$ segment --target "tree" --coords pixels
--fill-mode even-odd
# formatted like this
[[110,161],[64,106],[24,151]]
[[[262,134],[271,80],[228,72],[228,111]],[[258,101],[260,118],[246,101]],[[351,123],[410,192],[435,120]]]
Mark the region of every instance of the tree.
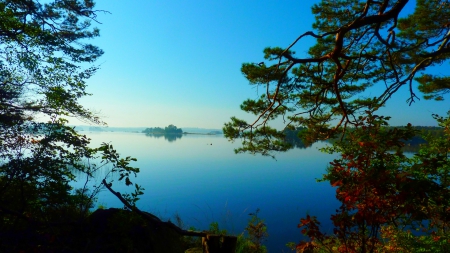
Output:
[[[74,191],[70,185],[71,181],[85,177],[87,183],[92,177],[94,171],[102,168],[107,164],[111,164],[111,172],[117,172],[120,180],[124,180],[127,185],[131,185],[130,176],[140,171],[129,164],[136,159],[129,157],[121,158],[109,143],[97,148],[88,148],[89,140],[86,136],[78,134],[73,128],[66,125],[70,116],[96,124],[103,124],[96,115],[82,106],[78,101],[81,97],[89,95],[86,91],[86,82],[99,68],[92,63],[103,54],[102,50],[87,41],[100,35],[99,30],[91,27],[91,22],[98,22],[96,18],[99,11],[94,10],[94,1],[62,0],[41,2],[30,0],[2,0],[0,4],[0,149],[0,217],[1,237],[0,248],[4,251],[44,251],[70,245],[67,237],[61,236],[67,232],[67,225],[86,217],[100,185],[89,191],[86,186]],[[131,195],[128,199],[136,201],[137,195]],[[136,193],[142,193],[136,184]],[[37,119],[44,118],[48,122],[42,122]]]
[[[419,98],[412,83],[419,82],[418,90],[424,93],[426,99],[443,100],[443,95],[450,90],[450,77],[433,75],[427,72],[431,67],[447,63],[450,56],[450,3],[446,0],[416,0],[414,13],[401,16],[409,0],[358,1],[352,0],[340,0],[338,1],[322,1],[311,8],[317,19],[313,25],[314,30],[303,33],[287,48],[273,47],[264,49],[264,63],[243,63],[241,70],[251,85],[262,86],[267,92],[257,100],[247,99],[241,106],[242,110],[256,115],[255,121],[250,123],[233,117],[224,127],[224,134],[228,139],[244,138],[243,146],[237,152],[257,152],[267,155],[271,150],[280,151],[288,149],[283,140],[283,132],[270,127],[270,122],[281,117],[286,123],[286,128],[308,127],[302,136],[305,141],[312,142],[342,135],[348,127],[358,125],[358,115],[364,115],[367,110],[374,111],[383,106],[390,97],[402,87],[410,90],[409,105]],[[309,49],[306,57],[296,57],[292,48],[301,40],[308,37],[314,38],[317,42]],[[385,87],[383,92],[372,98],[363,93],[373,86],[381,86]]]
[[182,130],[181,128],[177,128],[177,127],[171,124],[172,125],[170,125],[166,127],[165,128],[165,133],[168,134],[182,134]]
[[[444,136],[424,135],[428,143],[422,146],[416,155],[407,157],[403,152],[404,143],[418,132],[410,125],[400,129],[387,127],[388,118],[368,113],[361,121],[357,128],[349,130],[342,141],[323,149],[329,153],[339,153],[339,157],[331,162],[322,180],[330,182],[331,186],[336,187],[336,197],[341,204],[338,210],[331,217],[334,227],[334,234],[325,234],[320,231],[318,222],[313,216],[302,219],[299,225],[302,229],[302,233],[311,238],[313,242],[300,242],[298,249],[313,249],[319,247],[329,252],[348,252],[446,252],[450,250],[448,245],[450,224],[450,189],[448,180],[450,176],[449,144],[450,136],[450,113],[446,118],[433,115],[444,132]],[[413,229],[421,230],[421,234],[415,235],[409,231]]]
[[[418,90],[423,93],[425,99],[443,100],[445,94],[450,91],[450,75],[431,75],[433,67],[448,63],[450,56],[450,2],[446,0],[417,0],[412,14],[404,14],[408,0],[357,1],[353,0],[324,1],[311,7],[316,19],[312,31],[304,32],[287,48],[274,47],[264,49],[265,63],[243,63],[241,70],[251,85],[262,86],[267,92],[257,100],[247,99],[240,108],[257,116],[252,123],[233,117],[224,127],[224,134],[228,139],[245,138],[237,152],[249,152],[270,155],[274,151],[284,151],[292,147],[286,144],[284,131],[270,127],[271,122],[282,118],[287,129],[305,128],[299,135],[306,143],[333,138],[335,142],[324,152],[339,153],[339,157],[332,161],[323,179],[336,188],[336,197],[342,205],[331,218],[335,227],[332,235],[323,234],[315,217],[307,215],[298,225],[310,240],[297,245],[298,252],[312,252],[320,246],[320,252],[448,252],[450,206],[448,181],[449,175],[449,117],[434,116],[445,134],[425,137],[428,142],[413,158],[404,156],[402,148],[417,132],[410,124],[402,128],[387,127],[388,117],[377,115],[377,111],[401,88],[409,89],[409,105],[419,98],[413,84],[418,83]],[[298,42],[308,37],[314,38],[317,42],[309,49],[306,57],[296,57],[293,49]],[[383,91],[375,96],[368,97],[367,92],[372,86],[381,86]],[[414,236],[408,229],[421,229],[423,236]]]

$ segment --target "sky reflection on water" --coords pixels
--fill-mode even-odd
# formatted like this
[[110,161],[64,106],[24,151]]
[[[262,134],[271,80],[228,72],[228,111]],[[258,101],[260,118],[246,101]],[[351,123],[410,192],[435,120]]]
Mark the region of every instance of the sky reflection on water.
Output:
[[[172,218],[178,213],[187,227],[193,226],[200,230],[207,229],[210,223],[215,221],[219,222],[220,226],[235,234],[241,233],[244,229],[250,213],[260,208],[260,217],[266,221],[270,238],[266,244],[271,252],[287,251],[285,244],[290,241],[297,242],[302,238],[297,227],[299,220],[307,214],[318,216],[324,227],[330,227],[329,215],[339,206],[334,197],[336,191],[326,183],[317,183],[315,179],[321,177],[327,166],[334,156],[319,152],[317,148],[325,144],[318,143],[307,149],[296,149],[277,154],[275,159],[247,154],[235,154],[233,149],[239,146],[238,142],[230,143],[223,136],[197,135],[187,135],[171,143],[161,138],[149,138],[140,133],[102,132],[104,133],[85,133],[91,138],[93,147],[104,142],[111,142],[121,155],[134,157],[138,160],[134,165],[142,170],[133,181],[145,187],[145,193],[138,203],[138,207],[166,219]],[[122,207],[121,202],[105,190],[100,193],[98,203],[110,207]],[[134,190],[116,182],[112,187],[121,193]]]

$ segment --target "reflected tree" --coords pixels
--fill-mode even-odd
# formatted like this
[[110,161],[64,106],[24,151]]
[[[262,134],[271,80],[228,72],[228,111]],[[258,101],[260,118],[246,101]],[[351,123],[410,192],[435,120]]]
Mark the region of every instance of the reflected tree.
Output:
[[165,134],[164,136],[165,140],[167,140],[169,142],[175,142],[177,140],[182,138],[182,134]]

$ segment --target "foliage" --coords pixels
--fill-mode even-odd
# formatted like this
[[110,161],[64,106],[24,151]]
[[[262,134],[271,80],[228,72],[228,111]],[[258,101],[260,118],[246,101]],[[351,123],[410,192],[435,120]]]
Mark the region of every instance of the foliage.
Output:
[[[268,236],[266,224],[264,222],[259,216],[258,218],[259,208],[254,213],[250,213],[250,218],[245,229],[245,231],[237,236],[236,253],[263,253],[268,252],[266,248],[263,244]],[[224,236],[230,235],[226,229],[221,229],[218,222],[212,222],[209,227],[209,229],[205,231],[209,234],[212,234]],[[201,240],[198,238],[193,239],[192,237],[185,237],[181,240],[190,248],[201,248]],[[197,230],[194,226],[188,229],[191,230]],[[180,221],[176,223],[182,224],[182,222]]]
[[[345,136],[344,140],[323,150],[332,153],[339,152],[341,157],[333,161],[323,179],[330,182],[331,186],[336,187],[336,198],[342,203],[339,209],[331,218],[335,227],[333,235],[326,235],[320,232],[319,223],[313,216],[301,220],[302,233],[311,238],[311,242],[301,242],[298,247],[302,249],[322,247],[332,252],[381,252],[397,250],[399,252],[448,252],[450,201],[450,191],[448,179],[450,175],[450,117],[435,117],[444,131],[444,137],[430,135],[426,137],[428,144],[423,146],[418,154],[409,159],[402,153],[403,139],[411,138],[417,132],[409,125],[403,129],[382,127],[387,125],[386,118],[368,113],[359,126]],[[422,235],[416,236],[406,231],[412,228],[419,228]]]
[[[298,133],[306,146],[318,140],[332,140],[332,146],[323,150],[330,153],[339,153],[340,157],[332,162],[322,180],[337,188],[336,197],[342,205],[331,218],[335,227],[333,236],[320,232],[320,224],[314,216],[308,216],[300,221],[301,232],[312,240],[297,245],[297,250],[305,252],[383,252],[391,250],[411,252],[447,251],[449,206],[448,166],[449,152],[448,117],[436,117],[440,126],[445,129],[443,135],[430,130],[418,154],[413,157],[406,156],[402,148],[409,142],[418,141],[413,139],[419,132],[410,125],[400,128],[387,126],[388,117],[377,115],[377,111],[400,89],[409,89],[409,96],[406,102],[410,105],[418,99],[415,86],[427,99],[444,100],[444,95],[450,91],[450,78],[448,74],[433,75],[433,67],[449,63],[450,54],[450,2],[446,0],[419,0],[412,2],[405,0],[360,1],[352,0],[322,1],[313,6],[312,11],[316,18],[312,30],[302,34],[288,47],[269,47],[264,50],[264,61],[258,64],[245,62],[240,69],[251,85],[260,87],[267,92],[255,100],[249,99],[242,103],[241,109],[256,116],[254,121],[250,122],[234,117],[224,125],[224,135],[230,140],[243,138],[242,146],[236,152],[248,152],[271,156],[274,151],[285,151],[292,147],[286,142],[287,130],[303,129]],[[311,39],[316,42],[304,53],[297,56],[294,50],[304,39]],[[407,229],[420,228],[422,235],[407,234]],[[276,129],[270,126],[272,122],[284,124],[285,129]],[[414,10],[409,14],[407,4],[414,4]]]
[[[448,93],[450,77],[444,74],[437,76],[426,72],[433,67],[447,63],[450,56],[450,3],[446,0],[419,0],[411,3],[407,0],[359,1],[348,0],[321,1],[312,7],[312,11],[316,18],[312,30],[301,34],[288,48],[272,47],[264,49],[264,61],[258,64],[252,63],[243,63],[241,71],[251,84],[260,87],[267,92],[256,100],[248,99],[242,103],[241,109],[257,116],[252,123],[233,117],[223,128],[225,136],[231,140],[243,138],[243,145],[236,152],[251,152],[266,155],[272,151],[284,151],[289,148],[284,139],[283,131],[269,127],[272,121],[285,123],[286,128],[306,127],[302,137],[306,144],[343,134],[348,127],[358,125],[359,116],[382,107],[399,89],[406,88],[410,90],[409,105],[418,99],[414,86],[415,81],[419,84],[419,90],[425,94],[425,98],[443,100],[443,94]],[[316,41],[304,55],[296,56],[293,50],[299,42],[311,38]],[[407,4],[415,4],[414,12],[405,15]]]
[[283,130],[285,137],[284,141],[289,144],[296,148],[303,149],[309,147],[309,146],[302,141],[299,137],[299,135],[300,137],[302,132],[306,131],[306,128],[302,127],[298,127],[294,129],[291,129],[287,128]]
[[227,230],[223,229],[220,229],[219,226],[218,222],[212,222],[210,225],[209,230],[208,228],[208,233],[220,235],[225,235],[227,234]]
[[[259,208],[254,213],[250,213],[250,218],[245,229],[245,233],[238,235],[237,238],[236,253],[263,253],[268,252],[266,248],[263,244],[268,236],[266,224],[264,222],[259,216],[258,218]],[[219,224],[216,222],[212,222],[208,231],[208,233],[223,235],[227,235],[227,231],[219,229]]]
[[259,208],[254,213],[250,213],[250,218],[247,225],[246,230],[248,237],[247,242],[243,248],[245,248],[247,252],[258,253],[266,253],[267,251],[266,247],[263,244],[267,237],[269,236],[267,231],[267,227],[263,220],[259,216],[258,218]]
[[400,230],[395,228],[391,226],[381,228],[381,237],[384,241],[383,244],[384,244],[380,251],[391,252],[448,252],[449,248],[448,244],[450,239],[448,234],[434,233],[423,235],[416,235],[410,230]]
[[[99,30],[91,26],[91,22],[98,22],[94,2],[90,0],[79,1],[75,0],[42,1],[4,0],[0,2],[0,41],[2,45],[0,49],[0,223],[2,240],[0,244],[1,251],[50,251],[71,246],[66,237],[72,227],[86,218],[98,192],[103,185],[95,185],[93,189],[88,189],[88,182],[92,180],[95,172],[104,168],[111,168],[108,175],[115,174],[128,185],[132,184],[130,177],[140,171],[129,164],[136,159],[129,157],[121,158],[112,145],[104,143],[100,148],[89,148],[89,138],[76,132],[72,127],[67,126],[68,118],[75,118],[95,124],[103,124],[97,116],[79,103],[79,99],[90,94],[86,92],[86,81],[99,69],[93,62],[104,53],[101,49],[89,43],[89,39],[99,36]],[[84,180],[84,186],[80,189],[72,189],[70,183],[76,180]]]

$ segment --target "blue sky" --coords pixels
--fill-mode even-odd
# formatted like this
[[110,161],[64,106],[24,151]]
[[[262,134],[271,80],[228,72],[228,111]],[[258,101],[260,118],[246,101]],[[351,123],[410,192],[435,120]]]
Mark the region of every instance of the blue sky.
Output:
[[[79,101],[88,108],[97,112],[110,126],[141,127],[165,126],[172,124],[182,127],[220,128],[233,116],[250,120],[255,117],[241,112],[239,106],[246,98],[258,98],[257,90],[249,84],[240,71],[241,64],[245,62],[259,62],[263,60],[262,50],[268,46],[286,47],[304,32],[310,30],[314,19],[310,10],[311,5],[317,1],[270,0],[258,1],[249,0],[245,1],[231,0],[226,1],[176,0],[135,0],[126,2],[109,0],[97,0],[97,9],[106,10],[112,14],[99,14],[98,19],[102,24],[93,24],[101,30],[101,36],[91,42],[106,51],[97,63],[102,66],[97,74],[88,81],[88,91],[94,95]],[[390,123],[394,125],[410,123],[417,125],[435,125],[430,113],[444,114],[449,109],[446,102],[430,102],[422,99],[411,106],[406,105],[408,94],[406,88],[395,95],[382,112],[393,117]],[[296,47],[297,56],[307,51],[310,41],[305,41]]]

